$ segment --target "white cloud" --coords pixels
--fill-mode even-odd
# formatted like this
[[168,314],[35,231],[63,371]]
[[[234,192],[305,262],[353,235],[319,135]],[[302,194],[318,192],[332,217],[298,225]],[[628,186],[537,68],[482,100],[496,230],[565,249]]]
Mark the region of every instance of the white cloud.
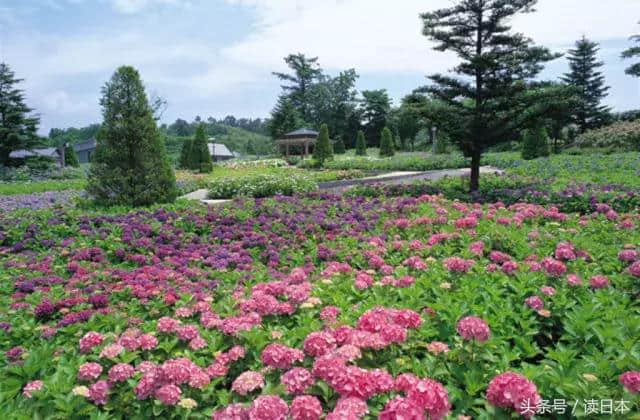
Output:
[[[166,5],[188,7],[191,3],[187,0],[109,0],[115,10],[121,13],[128,14],[132,14],[140,12],[148,8]],[[78,0],[69,0],[73,2]]]
[[[420,13],[452,5],[450,0],[405,0],[392,2],[379,0],[225,0],[231,4],[249,7],[255,10],[258,19],[252,34],[240,42],[224,50],[224,54],[232,60],[260,68],[283,68],[282,57],[292,52],[300,51],[320,58],[321,63],[328,68],[354,67],[363,72],[425,72],[442,71],[456,62],[452,56],[434,51],[430,42],[421,35],[422,24],[419,18]],[[536,13],[519,16],[513,22],[515,30],[522,31],[539,43],[554,47],[563,47],[585,34],[596,40],[623,38],[636,31],[638,0],[540,0]]]
[[54,90],[56,91],[49,92],[43,95],[41,100],[43,105],[43,111],[47,112],[66,113],[71,113],[69,114],[85,112],[91,109],[92,107],[89,103],[73,98],[66,90]]

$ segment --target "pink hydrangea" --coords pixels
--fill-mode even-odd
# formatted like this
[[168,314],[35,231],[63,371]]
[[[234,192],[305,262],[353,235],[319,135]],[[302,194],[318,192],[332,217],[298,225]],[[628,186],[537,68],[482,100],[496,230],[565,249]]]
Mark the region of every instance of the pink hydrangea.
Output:
[[629,270],[630,274],[636,277],[640,277],[640,261],[635,261],[630,267],[629,265]]
[[107,358],[112,360],[114,359],[124,351],[124,347],[122,345],[118,344],[110,344],[102,349],[100,356],[102,358]]
[[94,332],[92,331],[85,334],[79,341],[80,353],[87,353],[91,351],[95,347],[99,345],[103,342],[104,338],[100,333]]
[[382,411],[379,416],[379,420],[425,420],[424,411],[425,410],[420,407],[412,400],[398,396],[393,399],[389,400]]
[[531,308],[535,310],[539,310],[544,308],[544,303],[542,299],[538,296],[529,296],[525,301],[525,304]]
[[542,293],[548,296],[554,296],[556,293],[556,291],[554,287],[548,286],[544,286],[540,288],[541,293]]
[[213,413],[212,420],[249,420],[249,409],[242,404],[236,403],[228,406]]
[[135,374],[135,369],[131,365],[124,363],[120,363],[115,365],[110,369],[108,373],[109,381],[113,383],[116,382],[124,382]]
[[78,379],[86,381],[92,381],[98,378],[101,374],[103,370],[102,366],[100,364],[93,362],[83,363],[79,368],[78,375]]
[[319,420],[323,413],[323,409],[319,400],[313,396],[305,395],[296,397],[292,402],[290,410],[290,415],[293,420]]
[[622,385],[631,393],[640,393],[640,371],[628,371],[619,376],[619,380]]
[[33,397],[33,393],[41,390],[44,384],[42,380],[35,380],[26,384],[23,389],[23,395],[27,398],[31,398]]
[[179,339],[185,341],[189,341],[195,339],[195,338],[200,336],[199,331],[196,326],[190,325],[180,326],[176,331],[177,335]]
[[144,400],[151,396],[161,382],[161,376],[158,370],[154,370],[144,374],[144,375],[138,382],[138,383],[134,389],[134,391],[138,400]]
[[223,377],[227,375],[229,369],[228,365],[222,363],[216,362],[207,367],[206,371],[209,376],[213,378]]
[[407,399],[411,401],[416,405],[428,413],[430,420],[438,420],[442,419],[448,414],[451,409],[448,393],[444,386],[438,382],[430,379],[422,379],[407,392]]
[[266,346],[262,353],[262,361],[265,365],[284,370],[289,369],[294,363],[304,361],[304,354],[301,350],[293,348],[280,344],[273,343]]
[[502,266],[501,268],[502,272],[508,275],[510,275],[518,271],[519,266],[518,266],[517,262],[510,260],[511,261],[506,261]]
[[483,320],[477,317],[469,316],[460,320],[457,325],[457,331],[460,336],[467,340],[475,340],[479,342],[484,342],[488,340],[490,336],[490,329],[487,323]]
[[560,261],[548,257],[543,259],[541,263],[547,274],[555,277],[559,277],[565,274],[567,270],[566,265]]
[[401,392],[407,393],[411,389],[416,386],[420,379],[414,375],[410,373],[405,373],[398,376],[395,380],[394,387],[396,391]]
[[628,249],[621,251],[618,253],[618,257],[620,261],[627,262],[633,262],[639,259],[640,257],[637,251],[629,249]]
[[189,347],[194,350],[199,350],[204,348],[207,347],[207,342],[202,337],[198,336],[194,338],[189,342]]
[[436,341],[429,343],[427,346],[427,350],[432,353],[436,355],[438,355],[442,353],[447,353],[450,351],[449,346],[445,343],[437,341]]
[[602,275],[596,275],[591,277],[590,282],[590,286],[594,289],[600,289],[608,287],[610,285],[610,281],[609,280],[606,276]]
[[505,253],[498,251],[494,251],[496,250],[490,252],[489,257],[491,261],[497,264],[503,264],[507,262],[512,260],[511,256]]
[[211,379],[209,375],[202,369],[198,368],[191,372],[188,384],[193,388],[202,389],[206,387],[210,383]]
[[165,384],[156,390],[154,394],[155,398],[161,402],[166,405],[176,405],[180,399],[181,393],[181,389],[177,386],[173,384]]
[[570,286],[575,286],[573,287],[580,286],[581,286],[583,282],[581,278],[578,275],[574,274],[569,274],[567,277],[567,281]]
[[145,334],[140,336],[138,340],[140,344],[140,348],[144,350],[151,350],[157,346],[158,342],[157,338],[154,336],[150,334]]
[[327,306],[320,312],[320,317],[323,321],[333,323],[331,322],[335,322],[337,318],[340,314],[340,309],[334,306]]
[[89,387],[89,391],[88,398],[96,404],[99,405],[103,405],[107,403],[108,397],[110,387],[107,381],[102,380],[93,384]]
[[372,286],[374,282],[374,280],[372,276],[364,272],[358,272],[356,275],[355,283],[355,287],[359,289],[364,289],[368,288]]
[[330,333],[322,331],[318,332],[318,331],[309,334],[305,339],[303,345],[305,352],[311,356],[315,357],[324,355],[333,350],[337,347],[336,339]]
[[525,377],[519,374],[512,372],[506,372],[497,376],[491,381],[487,390],[487,400],[493,405],[502,408],[509,408],[514,410],[523,416],[528,418],[533,416],[541,402],[541,398],[537,391],[536,385]]
[[171,333],[176,331],[180,325],[180,321],[167,317],[163,317],[158,320],[157,325],[157,331],[163,333]]
[[484,242],[480,241],[476,241],[478,242],[473,242],[469,247],[469,251],[475,255],[480,256],[484,255]]
[[311,372],[304,368],[294,368],[284,373],[280,378],[283,385],[285,385],[286,391],[291,394],[299,394],[304,393],[307,388],[313,385],[314,381]]
[[453,272],[457,272],[464,273],[468,272],[475,262],[472,260],[466,260],[462,258],[458,257],[450,257],[443,260],[444,265],[449,271]]
[[126,350],[131,351],[137,351],[140,346],[140,342],[138,338],[133,336],[127,335],[122,335],[118,340],[118,344],[122,345]]
[[369,410],[367,403],[362,399],[354,397],[348,397],[339,399],[334,410],[326,419],[358,419],[363,417],[368,414]]
[[287,403],[278,396],[268,395],[262,395],[255,399],[249,411],[249,420],[286,420],[289,409]]
[[258,372],[252,371],[246,371],[241,374],[233,381],[232,386],[232,390],[241,395],[247,395],[247,394],[263,387],[264,387],[264,379],[262,374]]

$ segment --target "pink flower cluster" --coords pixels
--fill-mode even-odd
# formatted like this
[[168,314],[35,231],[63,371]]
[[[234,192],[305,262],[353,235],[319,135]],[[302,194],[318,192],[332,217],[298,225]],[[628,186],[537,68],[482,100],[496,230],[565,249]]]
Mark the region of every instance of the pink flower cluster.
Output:
[[231,387],[233,391],[241,395],[247,395],[247,394],[263,387],[264,387],[264,379],[262,374],[258,372],[252,371],[246,371],[239,375],[233,382]]
[[273,343],[266,346],[262,353],[262,361],[265,365],[284,370],[289,369],[294,363],[304,361],[304,353],[300,350],[276,343]]
[[96,380],[101,374],[103,370],[102,366],[100,364],[93,362],[83,363],[79,368],[78,375],[78,380],[91,381]]
[[451,409],[448,393],[442,384],[430,379],[420,379],[411,374],[402,374],[397,377],[395,383],[394,387],[397,392],[406,393],[405,397],[398,396],[388,402],[380,415],[379,419],[390,420],[404,419],[411,420],[420,420],[425,418],[426,413],[429,419],[442,419],[447,416]]
[[607,276],[601,275],[596,275],[591,277],[590,282],[590,286],[594,289],[602,289],[607,287],[610,285],[610,281]]
[[640,371],[628,371],[619,376],[619,380],[622,385],[631,393],[640,393]]
[[300,394],[305,392],[307,388],[314,384],[314,380],[312,374],[307,369],[303,368],[293,368],[282,375],[280,379],[282,383],[285,387],[288,393],[293,394]]
[[456,329],[459,335],[466,340],[475,340],[479,342],[484,342],[488,340],[490,336],[490,329],[487,323],[483,320],[477,317],[469,316],[458,321]]
[[542,266],[547,274],[551,276],[557,277],[561,277],[563,275],[567,272],[567,268],[565,264],[553,258],[547,257],[541,261]]
[[253,402],[248,414],[250,420],[285,420],[289,411],[289,408],[286,402],[279,397],[271,395],[263,395],[256,398]]
[[512,372],[506,372],[495,377],[490,383],[487,392],[487,400],[493,405],[502,408],[509,408],[514,410],[523,416],[528,418],[534,415],[542,401],[535,384],[522,375]]
[[469,271],[471,267],[476,263],[472,260],[467,260],[460,257],[450,257],[443,260],[443,264],[448,270],[452,272],[465,273]]
[[26,384],[23,389],[23,395],[27,398],[31,398],[33,397],[33,393],[41,390],[44,384],[42,380],[35,380]]
[[98,346],[103,342],[104,338],[101,334],[93,331],[92,331],[85,334],[79,341],[80,353],[87,353],[91,351],[94,347]]
[[297,396],[292,402],[290,409],[290,415],[293,420],[319,420],[324,412],[321,404],[317,397],[306,395],[301,396]]

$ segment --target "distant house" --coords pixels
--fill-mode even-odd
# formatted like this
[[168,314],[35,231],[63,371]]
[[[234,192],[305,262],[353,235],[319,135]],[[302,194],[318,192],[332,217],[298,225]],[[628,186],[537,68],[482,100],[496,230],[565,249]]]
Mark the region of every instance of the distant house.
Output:
[[91,139],[84,142],[74,145],[74,150],[77,156],[80,163],[89,163],[91,160],[96,148],[97,144],[97,139]]
[[232,152],[223,144],[221,144],[212,142],[210,141],[214,139],[209,139],[208,148],[213,161],[215,162],[228,160],[232,159],[237,156]]
[[40,148],[38,149],[34,149],[28,150],[24,149],[16,150],[10,153],[9,157],[12,159],[26,159],[32,157],[40,157],[49,158],[61,164],[61,156],[59,150],[56,148]]

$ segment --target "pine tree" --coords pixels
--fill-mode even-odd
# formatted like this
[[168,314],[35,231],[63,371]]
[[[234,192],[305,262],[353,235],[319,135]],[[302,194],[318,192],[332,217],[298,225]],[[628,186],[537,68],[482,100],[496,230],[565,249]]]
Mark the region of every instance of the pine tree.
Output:
[[521,155],[523,160],[532,160],[536,158],[538,150],[537,144],[537,140],[535,134],[532,129],[526,129],[523,134],[523,144],[522,151]]
[[274,139],[280,138],[287,133],[303,126],[304,124],[291,99],[287,96],[281,94],[275,107],[272,111],[268,127],[270,135]]
[[190,169],[190,162],[193,144],[193,139],[188,137],[184,138],[182,147],[179,159],[179,168],[184,169]]
[[80,164],[74,149],[72,145],[68,144],[65,148],[65,153],[64,151],[65,159],[65,165],[68,166],[74,167],[78,167],[81,165]]
[[168,159],[139,73],[133,67],[123,66],[118,69],[103,88],[101,103],[104,120],[97,137],[97,148],[92,162],[88,180],[87,191],[99,204],[141,206],[174,201],[177,195],[176,180]]
[[257,155],[253,140],[250,138],[247,142],[246,149],[246,153],[249,155]]
[[293,83],[290,85],[283,85],[282,88],[289,93],[288,97],[300,113],[302,119],[306,121],[311,121],[310,108],[310,91],[313,84],[322,77],[322,71],[319,66],[317,57],[312,58],[308,58],[303,54],[300,53],[296,54],[291,54],[284,58],[285,62],[292,71],[293,69],[293,74],[274,72],[274,75],[283,81]]
[[192,169],[203,173],[207,173],[211,172],[213,168],[211,155],[208,147],[206,131],[204,124],[199,124],[196,129],[196,133],[193,142],[190,165]]
[[[635,57],[640,57],[640,45],[638,45],[629,48],[622,53],[622,58],[627,59]],[[636,62],[638,63],[633,64],[625,70],[626,74],[637,77],[640,77],[640,62]],[[640,39],[640,35],[635,35],[629,38],[639,44],[640,44]]]
[[546,129],[544,126],[536,127],[536,149],[537,149],[536,153],[538,157],[546,157],[550,156],[550,146],[549,137]]
[[361,129],[357,134],[356,142],[355,153],[358,156],[366,156],[367,154],[366,140],[365,139],[364,133]]
[[[470,190],[475,191],[479,189],[480,163],[483,152],[488,147],[507,141],[529,124],[525,119],[523,110],[532,107],[526,96],[527,81],[535,79],[545,63],[558,57],[545,48],[536,46],[522,34],[510,33],[509,21],[517,14],[531,12],[537,0],[459,0],[451,7],[423,14],[425,36],[437,42],[436,51],[453,51],[462,62],[453,70],[460,78],[437,74],[429,77],[434,83],[426,90],[451,109],[460,123],[449,133],[452,139],[459,143],[465,155],[471,158]],[[540,105],[535,113],[526,114],[526,119],[533,119],[545,112],[545,101],[535,98]]]
[[335,154],[342,154],[346,153],[346,148],[341,136],[340,136],[334,145],[334,150]]
[[37,133],[39,118],[30,114],[34,111],[25,104],[23,91],[17,88],[16,85],[22,82],[22,79],[16,79],[15,75],[6,63],[0,63],[0,165],[7,165],[11,162],[9,156],[11,152],[20,149],[28,149],[36,145],[38,140]]
[[605,85],[605,78],[602,72],[598,70],[605,64],[598,60],[597,55],[599,48],[598,44],[584,37],[575,43],[575,49],[569,50],[568,56],[570,72],[561,77],[563,81],[575,88],[580,99],[573,116],[574,122],[579,126],[581,131],[600,127],[610,112],[608,107],[601,105],[602,98],[606,98],[609,87]]
[[381,135],[379,155],[381,157],[390,157],[395,154],[394,149],[393,142],[393,138],[391,130],[386,126],[382,131]]
[[315,149],[314,148],[313,158],[321,165],[323,165],[325,161],[332,158],[332,150],[329,137],[328,127],[325,123],[321,127]]

